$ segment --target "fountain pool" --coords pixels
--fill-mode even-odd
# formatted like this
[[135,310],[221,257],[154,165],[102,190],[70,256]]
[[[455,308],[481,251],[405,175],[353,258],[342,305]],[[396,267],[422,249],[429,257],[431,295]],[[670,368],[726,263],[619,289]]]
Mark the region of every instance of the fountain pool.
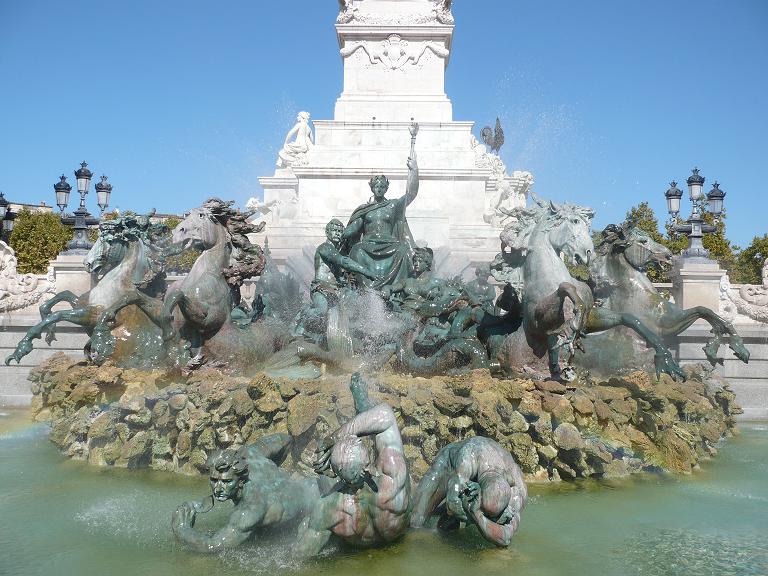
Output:
[[[134,574],[171,575],[302,574],[431,575],[447,576],[470,573],[548,575],[562,574],[641,575],[768,574],[768,485],[767,481],[768,425],[742,423],[740,435],[724,443],[718,458],[706,462],[694,476],[639,475],[618,481],[584,481],[530,486],[531,498],[525,512],[525,521],[508,549],[491,548],[477,533],[445,537],[429,530],[413,532],[388,548],[361,550],[332,548],[319,558],[302,564],[292,558],[287,535],[266,533],[260,541],[215,557],[188,553],[175,542],[169,528],[171,511],[183,500],[208,491],[205,479],[160,472],[99,468],[65,458],[47,439],[48,425],[30,424],[27,411],[2,410],[0,418],[0,574],[19,576],[33,575]],[[232,504],[226,503],[198,521],[201,528],[219,526]]]

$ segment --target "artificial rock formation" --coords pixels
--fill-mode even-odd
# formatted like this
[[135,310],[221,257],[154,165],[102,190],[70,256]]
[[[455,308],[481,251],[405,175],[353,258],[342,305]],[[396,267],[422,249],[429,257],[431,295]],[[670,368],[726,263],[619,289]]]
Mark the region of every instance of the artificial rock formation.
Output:
[[[464,375],[422,378],[383,373],[371,378],[374,399],[388,402],[396,413],[414,480],[422,476],[442,446],[477,434],[493,438],[513,454],[529,480],[615,477],[645,470],[691,471],[701,459],[716,454],[716,443],[733,432],[735,414],[740,412],[728,387],[699,367],[687,368],[688,382],[675,382],[666,376],[657,382],[642,371],[600,382],[562,383],[521,379],[496,380],[484,369]],[[146,467],[189,474],[202,472],[208,455],[217,448],[235,447],[275,432],[289,432],[296,441],[286,464],[309,472],[317,440],[334,431],[355,413],[344,376],[302,381],[258,377],[248,378],[226,376],[214,369],[203,369],[185,378],[179,373],[90,366],[59,353],[32,372],[35,418],[52,422],[50,439],[70,456],[98,465],[134,468]]]

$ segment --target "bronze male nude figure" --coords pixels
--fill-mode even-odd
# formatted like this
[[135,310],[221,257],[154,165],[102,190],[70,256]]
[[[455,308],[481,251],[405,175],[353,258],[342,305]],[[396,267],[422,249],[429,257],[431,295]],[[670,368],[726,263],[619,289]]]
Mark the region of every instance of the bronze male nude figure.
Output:
[[520,514],[527,500],[527,490],[519,467],[510,453],[493,440],[483,437],[473,437],[462,441],[451,443],[440,450],[434,462],[417,487],[411,519],[411,526],[422,527],[431,515],[436,513],[440,515],[438,526],[445,529],[456,528],[460,522],[474,523],[486,539],[500,546],[508,546],[519,525]]
[[[395,540],[405,532],[409,523],[408,515],[410,491],[410,481],[401,438],[392,408],[386,403],[375,405],[369,400],[367,385],[358,373],[352,376],[350,385],[357,415],[331,436],[322,441],[317,452],[316,471],[329,472],[340,479],[333,490],[318,501],[299,529],[297,552],[304,557],[318,554],[333,534],[352,544],[366,546]],[[368,446],[369,437],[373,442],[373,451]]]

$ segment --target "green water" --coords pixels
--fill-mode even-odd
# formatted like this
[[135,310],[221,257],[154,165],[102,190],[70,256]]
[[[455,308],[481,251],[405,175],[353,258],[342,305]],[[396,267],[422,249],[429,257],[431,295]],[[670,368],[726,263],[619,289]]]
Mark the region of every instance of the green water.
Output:
[[[0,539],[0,575],[198,575],[273,574],[398,575],[558,575],[562,574],[633,575],[768,574],[768,425],[741,425],[741,435],[723,445],[719,457],[704,464],[703,470],[690,477],[645,476],[616,482],[585,482],[531,487],[531,498],[511,547],[505,551],[488,546],[472,529],[445,537],[431,531],[412,532],[394,546],[371,550],[330,549],[322,558],[303,564],[291,557],[288,535],[264,535],[258,542],[212,558],[189,552],[175,544],[169,528],[171,511],[183,500],[206,494],[206,481],[163,473],[100,469],[66,459],[46,440],[46,426],[28,424],[24,414],[0,410]],[[201,518],[197,527],[210,529],[222,522],[228,509],[224,506]]]

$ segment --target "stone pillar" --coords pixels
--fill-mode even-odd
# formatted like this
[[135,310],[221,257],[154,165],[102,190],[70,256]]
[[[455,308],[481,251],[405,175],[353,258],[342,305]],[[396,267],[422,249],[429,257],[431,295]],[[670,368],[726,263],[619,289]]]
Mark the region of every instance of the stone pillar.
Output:
[[726,273],[716,261],[700,257],[678,257],[675,262],[671,275],[676,303],[683,308],[690,308],[696,306],[704,306],[715,311],[719,310],[720,286],[721,279]]
[[68,290],[79,296],[92,288],[91,275],[85,269],[83,255],[75,255],[59,254],[57,258],[51,262],[55,274],[56,288],[57,292]]

